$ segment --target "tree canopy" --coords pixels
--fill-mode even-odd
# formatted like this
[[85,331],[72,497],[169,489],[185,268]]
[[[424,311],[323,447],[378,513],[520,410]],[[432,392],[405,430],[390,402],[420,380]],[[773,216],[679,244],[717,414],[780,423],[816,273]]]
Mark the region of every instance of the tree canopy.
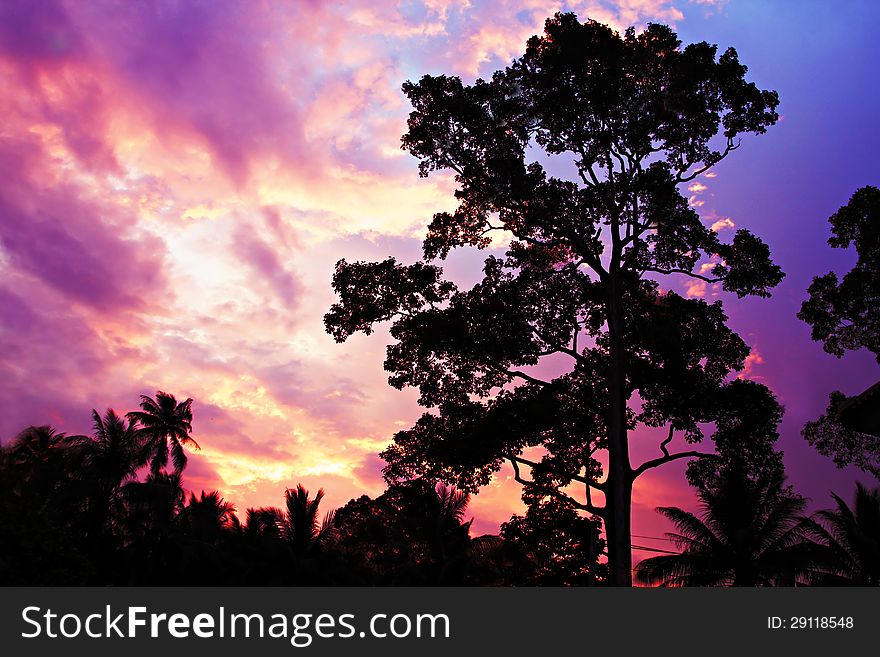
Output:
[[823,343],[824,350],[840,358],[848,350],[869,349],[880,363],[880,188],[867,186],[856,191],[847,203],[829,218],[832,235],[828,240],[830,247],[845,249],[854,247],[857,255],[856,265],[840,279],[834,271],[815,277],[808,290],[809,298],[803,302],[798,317],[812,327],[812,338]]
[[[834,271],[815,277],[808,290],[809,298],[803,302],[798,317],[812,327],[812,339],[822,342],[825,351],[840,358],[849,350],[867,349],[880,361],[880,188],[867,186],[857,190],[846,204],[829,218],[832,235],[827,242],[834,248],[855,248],[857,259],[855,266],[840,279]],[[880,478],[880,435],[858,430],[842,421],[841,412],[855,400],[836,390],[830,393],[827,411],[817,419],[804,425],[803,435],[821,454],[831,457],[839,467],[853,465]],[[873,405],[877,402],[867,398],[864,404]]]
[[[743,408],[771,395],[762,386],[729,380],[750,352],[744,341],[726,326],[722,302],[683,297],[660,285],[675,273],[737,295],[767,296],[784,274],[771,261],[768,246],[747,230],[738,230],[728,243],[703,222],[679,190],[739,147],[743,133],[761,134],[777,120],[777,95],[748,82],[735,50],[698,42],[684,47],[671,29],[657,24],[620,34],[593,20],[581,24],[573,14],[557,14],[546,22],[544,34],[530,38],[524,55],[489,79],[467,84],[455,76],[426,76],[402,86],[413,107],[401,146],[419,159],[420,176],[445,169],[455,174],[457,209],[435,214],[423,242],[424,261],[405,266],[392,258],[376,263],[338,261],[332,283],[340,299],[325,316],[326,328],[339,342],[382,321],[392,321],[385,365],[393,387],[415,386],[427,411],[411,429],[399,432],[383,455],[389,482],[423,476],[444,480],[473,493],[509,461],[529,503],[551,497],[575,509],[602,517],[608,539],[610,582],[625,585],[631,582],[629,522],[632,483],[639,474],[672,460],[702,455],[693,449],[670,453],[667,446],[679,435],[689,444],[701,441],[705,423],[724,420],[736,424]],[[509,239],[505,254],[486,257],[482,280],[469,290],[459,289],[435,263],[457,247],[489,248],[496,233]],[[639,426],[668,428],[658,457],[633,468],[629,459],[629,434]],[[724,431],[722,421],[715,442],[730,451],[761,449],[724,443],[732,435],[760,444],[760,436]],[[592,491],[604,492],[605,506],[594,505]],[[548,358],[558,375],[541,377]],[[543,449],[536,461],[523,453],[534,446]],[[580,499],[571,494],[571,484],[584,487]],[[607,468],[596,453],[607,451]]]

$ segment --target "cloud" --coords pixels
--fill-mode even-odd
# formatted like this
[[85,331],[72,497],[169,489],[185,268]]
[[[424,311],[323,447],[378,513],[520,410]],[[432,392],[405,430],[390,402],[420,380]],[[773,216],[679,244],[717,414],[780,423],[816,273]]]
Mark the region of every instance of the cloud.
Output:
[[8,264],[68,298],[102,312],[115,312],[150,308],[151,293],[162,289],[165,283],[161,264],[165,254],[161,242],[139,231],[132,213],[104,201],[91,189],[56,177],[58,172],[53,170],[54,163],[38,139],[0,139],[0,174],[6,180],[0,192],[0,244]]
[[715,221],[711,224],[710,229],[715,232],[719,232],[723,230],[735,228],[736,224],[729,217],[725,217]]
[[[258,280],[265,282],[272,290],[284,307],[292,311],[296,308],[301,291],[301,284],[297,277],[291,272],[283,262],[284,255],[275,244],[271,244],[260,237],[250,226],[238,226],[234,234],[231,249],[232,253],[248,265],[257,275]],[[287,252],[287,260],[292,259],[292,254]]]
[[696,279],[690,279],[685,283],[686,287],[685,294],[687,298],[701,298],[705,297],[707,289],[707,285],[704,281]]
[[756,366],[762,365],[765,363],[765,359],[756,347],[752,347],[749,355],[745,358],[742,371],[737,376],[738,379],[749,379],[757,381],[762,381],[764,377],[755,375],[753,372]]
[[[90,408],[133,409],[139,396],[160,389],[195,399],[194,435],[204,449],[192,455],[187,481],[194,488],[218,488],[239,507],[281,503],[284,488],[302,480],[314,489],[324,485],[335,506],[362,492],[381,492],[379,452],[401,426],[409,426],[420,413],[415,392],[390,389],[382,366],[387,330],[338,345],[323,332],[322,315],[334,300],[330,281],[336,259],[419,258],[421,234],[433,213],[453,207],[454,179],[442,174],[420,180],[414,159],[398,149],[409,109],[399,85],[428,72],[474,77],[506,64],[554,11],[568,8],[621,29],[632,23],[681,20],[681,3],[658,0],[543,2],[535,0],[431,0],[409,3],[342,2],[246,3],[221,0],[151,3],[24,1],[0,4],[0,76],[6,92],[0,100],[4,121],[0,145],[0,405],[0,435],[4,440],[28,424],[49,422],[66,431],[88,432]],[[502,482],[475,499],[473,512],[495,523],[520,507],[518,486]],[[448,262],[449,275],[470,282],[479,270],[479,254]]]

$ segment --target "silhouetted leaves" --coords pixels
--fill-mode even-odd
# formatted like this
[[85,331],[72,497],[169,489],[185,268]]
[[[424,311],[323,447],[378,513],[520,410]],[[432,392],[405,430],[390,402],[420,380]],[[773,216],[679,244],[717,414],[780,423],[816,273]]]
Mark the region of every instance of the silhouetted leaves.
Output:
[[[872,352],[880,363],[880,191],[876,187],[866,186],[856,191],[847,204],[829,218],[833,235],[828,241],[833,248],[855,247],[858,258],[855,266],[840,281],[834,272],[816,277],[809,288],[809,299],[803,302],[798,317],[812,326],[812,339],[822,341],[825,351],[841,358],[845,351],[865,348]],[[831,392],[826,413],[803,427],[803,435],[821,454],[831,457],[839,468],[851,464],[880,478],[880,415],[876,410],[876,401],[870,398],[871,390],[849,400],[839,391]],[[865,417],[859,422],[845,416],[854,412],[856,404]]]
[[829,396],[827,411],[816,420],[805,424],[802,433],[810,445],[816,448],[819,453],[832,459],[839,468],[852,465],[872,474],[880,481],[880,435],[858,431],[846,426],[840,419],[841,408],[849,399],[839,391],[834,391]]
[[637,579],[644,583],[665,586],[765,586],[792,585],[808,578],[816,563],[816,554],[807,537],[807,530],[800,517],[806,502],[784,486],[784,476],[780,468],[770,467],[754,476],[733,465],[696,483],[702,512],[701,517],[676,507],[661,507],[656,510],[675,524],[675,531],[666,535],[682,553],[648,558],[636,565]]
[[141,410],[128,413],[126,417],[140,425],[138,432],[145,442],[151,458],[150,463],[153,472],[157,473],[167,465],[170,456],[175,472],[180,473],[185,467],[188,460],[183,446],[200,447],[191,436],[192,398],[179,403],[173,395],[158,390],[155,399],[145,395],[141,396]]
[[[486,258],[483,280],[465,292],[442,280],[440,269],[424,262],[405,267],[394,262],[338,264],[332,283],[340,298],[325,317],[326,329],[339,341],[356,331],[371,332],[374,322],[389,321],[392,339],[385,365],[392,386],[419,388],[419,403],[431,409],[383,453],[389,483],[416,477],[437,477],[473,492],[507,461],[514,465],[529,503],[546,496],[605,518],[613,582],[629,583],[629,503],[632,480],[645,469],[628,466],[628,433],[640,423],[681,432],[690,443],[702,439],[701,425],[717,420],[727,377],[742,366],[749,349],[726,325],[720,302],[711,304],[660,291],[658,276],[681,274],[736,294],[765,296],[783,277],[762,240],[741,229],[727,245],[699,217],[678,189],[739,147],[742,133],[762,133],[777,120],[777,95],[747,82],[736,52],[701,43],[683,47],[671,29],[657,24],[620,34],[592,20],[581,25],[573,14],[557,14],[546,22],[544,34],[530,39],[524,56],[490,78],[465,85],[458,77],[428,75],[402,86],[413,107],[401,146],[419,159],[420,175],[444,169],[455,174],[457,208],[434,215],[423,244],[425,261],[443,259],[457,246],[489,247],[495,234],[509,238],[505,256]],[[573,498],[561,489],[572,481],[596,483],[603,474],[593,453],[608,449],[606,508]],[[528,447],[542,447],[547,453],[536,461],[521,456]],[[543,163],[549,161],[567,176],[549,175]],[[536,374],[534,367],[558,373],[548,380]]]
[[818,584],[840,586],[880,586],[880,489],[871,490],[858,483],[852,508],[836,494],[831,494],[836,504],[836,509],[820,511],[808,524],[808,528],[819,544],[820,562],[813,579]]
[[828,241],[833,248],[848,248],[854,245],[858,258],[856,265],[840,280],[834,272],[815,277],[808,291],[810,298],[802,304],[798,317],[812,326],[812,339],[823,342],[825,351],[839,357],[846,351],[864,347],[873,352],[880,363],[880,189],[869,185],[856,191],[847,204],[829,218],[833,235]]

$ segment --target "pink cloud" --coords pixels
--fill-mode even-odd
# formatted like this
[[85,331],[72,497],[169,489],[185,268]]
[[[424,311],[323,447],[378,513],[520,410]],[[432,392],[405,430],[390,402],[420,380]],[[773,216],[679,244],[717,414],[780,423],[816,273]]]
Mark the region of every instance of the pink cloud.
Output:
[[[454,202],[450,177],[419,180],[414,160],[398,149],[408,110],[399,85],[426,72],[474,76],[507,63],[561,3],[428,0],[423,3],[325,2],[269,3],[217,2],[121,3],[41,1],[0,4],[0,78],[4,83],[4,135],[0,144],[0,305],[0,437],[6,439],[27,424],[51,422],[68,431],[88,431],[90,408],[131,410],[139,396],[160,389],[195,398],[195,436],[205,449],[193,455],[187,475],[191,488],[218,488],[240,509],[281,502],[284,488],[302,480],[313,489],[326,486],[331,507],[363,492],[381,492],[379,450],[419,415],[415,392],[391,390],[382,367],[386,332],[337,346],[324,332],[320,318],[334,299],[329,283],[336,259],[419,258],[419,236],[431,215]],[[681,18],[677,4],[663,0],[569,3],[582,16],[611,22],[615,26]],[[487,531],[519,508],[519,487],[499,475],[499,481],[476,498],[472,510]],[[472,283],[481,258],[473,254],[449,261],[449,274]]]
[[735,228],[736,224],[728,217],[724,217],[712,223],[710,227],[712,231],[719,232],[723,230]]
[[4,139],[0,144],[0,173],[6,182],[0,192],[0,242],[11,266],[69,298],[97,310],[111,313],[126,310],[145,310],[154,305],[148,301],[152,292],[160,290],[166,285],[161,265],[165,254],[161,242],[138,231],[133,215],[99,199],[92,189],[55,178],[54,163],[36,139],[16,140]]
[[736,377],[740,379],[749,379],[759,381],[763,380],[763,377],[755,375],[754,372],[755,367],[765,363],[765,359],[755,346],[751,351],[744,361],[743,370]]

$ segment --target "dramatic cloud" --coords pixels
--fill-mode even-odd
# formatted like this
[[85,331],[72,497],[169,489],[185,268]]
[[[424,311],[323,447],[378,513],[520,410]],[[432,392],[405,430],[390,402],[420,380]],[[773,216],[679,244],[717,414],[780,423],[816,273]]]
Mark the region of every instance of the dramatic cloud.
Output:
[[[401,3],[360,1],[276,3],[183,0],[158,3],[22,1],[0,3],[0,111],[0,409],[0,439],[6,441],[27,424],[51,423],[70,433],[88,431],[90,408],[132,410],[140,396],[160,389],[195,400],[194,435],[204,449],[192,457],[186,480],[196,490],[218,487],[238,507],[278,504],[287,486],[325,487],[330,505],[382,490],[380,450],[419,415],[415,392],[391,390],[382,367],[387,331],[338,345],[323,332],[322,315],[333,301],[330,280],[336,259],[418,259],[424,227],[434,213],[454,207],[450,175],[419,179],[415,161],[398,147],[409,109],[399,85],[426,73],[459,75],[469,82],[508,63],[554,11],[569,9],[619,28],[656,21],[681,24],[693,38],[730,37],[712,21],[723,21],[715,2],[679,0],[429,0]],[[786,168],[757,151],[766,189],[737,193],[737,180],[758,185],[743,168],[704,178],[688,187],[690,202],[716,232],[742,225],[763,234],[779,224],[798,225],[804,213],[769,215],[741,198],[780,197],[778,171]],[[492,531],[519,507],[519,488],[504,469],[471,505],[480,531]],[[769,324],[760,326],[762,351],[784,377],[761,371],[773,388],[793,398],[804,384],[779,355],[790,347]],[[637,519],[654,527],[653,499],[676,503],[685,496],[679,474],[654,475],[637,496]],[[483,254],[462,254],[447,262],[447,272],[465,285],[477,279]],[[807,271],[787,280],[784,326],[791,330],[797,299],[808,282]],[[816,212],[814,250],[824,249],[819,221],[858,185],[847,182]],[[767,315],[766,306],[753,305],[731,318],[746,330]],[[676,283],[689,297],[717,296],[716,288],[697,280]],[[761,69],[762,46],[754,46],[748,64],[773,86],[773,69]],[[794,131],[805,107],[786,106]],[[783,252],[785,270],[804,255]],[[763,362],[755,351],[745,374]],[[751,140],[731,159],[747,158]],[[792,402],[798,419],[810,412]],[[807,330],[799,332],[800,345],[809,345]],[[818,348],[809,361],[825,363]],[[791,171],[808,163],[792,160]]]

